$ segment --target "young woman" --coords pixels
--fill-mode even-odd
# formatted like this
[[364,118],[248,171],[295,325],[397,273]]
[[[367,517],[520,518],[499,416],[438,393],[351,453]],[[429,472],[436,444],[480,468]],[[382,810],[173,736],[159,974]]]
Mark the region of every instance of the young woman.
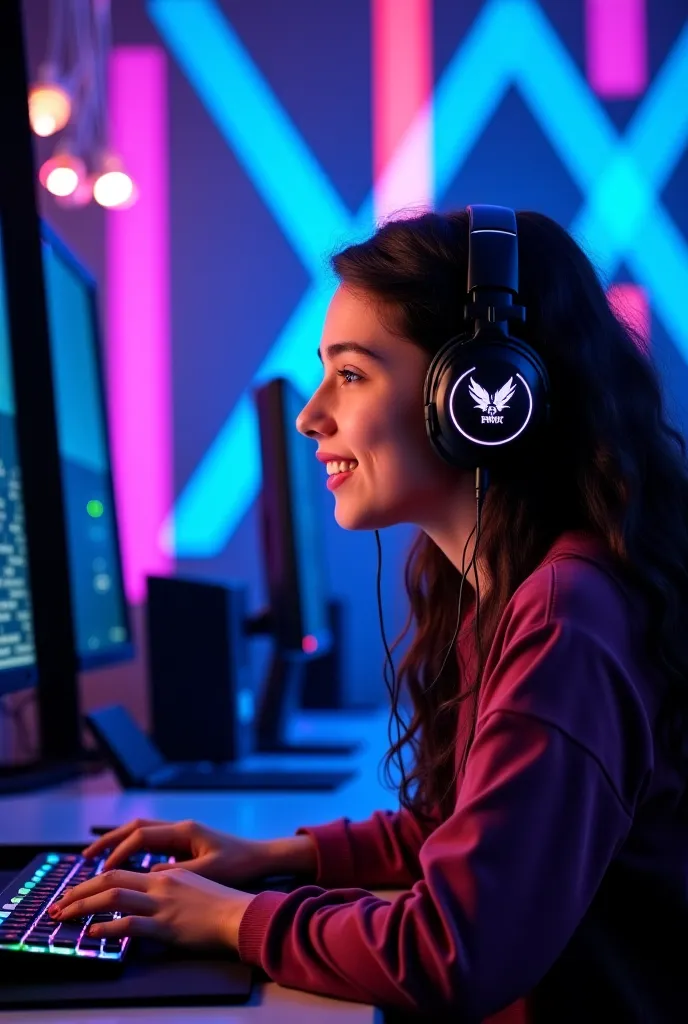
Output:
[[[99,934],[151,934],[182,943],[222,941],[286,986],[457,1021],[650,1022],[687,1019],[686,922],[688,918],[688,474],[682,437],[667,424],[658,377],[639,340],[613,313],[588,258],[563,229],[541,214],[518,213],[519,302],[528,310],[525,322],[510,327],[540,355],[549,373],[551,417],[530,449],[492,472],[476,528],[475,469],[458,469],[439,457],[427,434],[423,384],[434,353],[465,328],[469,216],[463,212],[393,222],[333,259],[341,283],[329,308],[320,347],[324,379],[297,420],[334,477],[335,518],[343,528],[376,530],[404,521],[420,529],[405,572],[414,631],[393,694],[393,714],[403,685],[412,708],[412,721],[388,758],[412,750],[412,770],[402,774],[399,813],[377,812],[367,822],[335,821],[274,842],[252,843],[187,823],[130,822],[89,846],[88,857],[110,847],[109,872],[77,888],[61,902],[64,916],[119,909],[124,917],[99,927]],[[139,876],[115,868],[138,847],[186,854],[186,864]],[[231,887],[282,870],[304,875],[305,884],[291,893],[247,893]],[[386,886],[409,890],[393,900],[377,899],[366,890]]]

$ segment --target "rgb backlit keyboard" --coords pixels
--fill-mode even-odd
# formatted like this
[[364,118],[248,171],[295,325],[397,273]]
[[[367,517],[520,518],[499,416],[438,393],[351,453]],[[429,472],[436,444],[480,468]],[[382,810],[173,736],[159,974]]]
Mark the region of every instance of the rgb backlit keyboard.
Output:
[[[56,853],[49,852],[35,857],[0,894],[0,954],[51,954],[103,961],[121,962],[130,940],[129,938],[99,938],[86,935],[89,924],[110,921],[120,916],[117,912],[106,912],[58,922],[52,920],[47,912],[52,903],[61,896],[66,888],[72,888],[101,872],[107,855],[107,851],[98,859],[86,859],[78,854]],[[119,866],[124,870],[147,871],[155,864],[170,859],[162,854],[138,853]]]

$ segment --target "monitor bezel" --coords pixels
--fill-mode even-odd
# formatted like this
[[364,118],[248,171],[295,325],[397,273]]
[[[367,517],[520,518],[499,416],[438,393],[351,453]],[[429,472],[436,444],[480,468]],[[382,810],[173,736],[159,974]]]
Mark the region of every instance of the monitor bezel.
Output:
[[[71,587],[73,602],[74,644],[80,669],[86,671],[118,664],[131,660],[135,657],[136,651],[132,630],[132,617],[126,593],[122,559],[119,520],[112,468],[112,453],[107,395],[103,362],[103,336],[98,298],[98,287],[96,279],[89,269],[83,264],[46,220],[40,218],[41,243],[45,242],[52,247],[60,258],[75,271],[85,285],[94,339],[96,373],[98,393],[97,398],[103,421],[102,426],[105,443],[109,456],[108,488],[110,500],[115,511],[113,526],[115,552],[122,584],[125,624],[129,639],[121,644],[104,650],[82,651],[79,645],[78,628],[74,595],[75,587]],[[65,509],[68,500],[63,486]],[[53,386],[56,395],[55,375],[53,371]],[[68,554],[69,559],[69,541],[67,540]]]
[[0,216],[3,226],[7,287],[18,449],[21,468],[37,667],[35,690],[37,701],[38,761],[44,764],[74,764],[83,756],[77,662],[74,647],[61,480],[55,423],[50,355],[41,258],[35,159],[27,99],[28,81],[21,0],[8,0],[0,4],[0,36],[5,44],[0,69],[0,93],[3,97],[3,137],[13,158],[0,161]]

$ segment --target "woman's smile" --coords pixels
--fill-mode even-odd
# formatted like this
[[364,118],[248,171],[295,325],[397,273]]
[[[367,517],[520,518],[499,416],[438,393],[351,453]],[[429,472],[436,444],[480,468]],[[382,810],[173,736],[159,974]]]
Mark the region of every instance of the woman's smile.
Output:
[[334,473],[328,475],[327,480],[327,487],[331,492],[339,487],[351,477],[353,476],[355,470],[351,470],[337,471]]

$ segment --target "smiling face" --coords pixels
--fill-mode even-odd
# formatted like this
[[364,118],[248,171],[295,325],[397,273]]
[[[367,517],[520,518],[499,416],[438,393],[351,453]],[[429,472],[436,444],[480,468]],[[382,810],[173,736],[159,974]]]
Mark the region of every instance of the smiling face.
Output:
[[431,358],[418,345],[390,331],[382,321],[374,298],[342,284],[334,295],[327,314],[320,347],[324,371],[323,381],[297,419],[297,430],[317,441],[319,453],[328,453],[345,462],[356,461],[356,466],[334,489],[336,522],[344,528],[352,530],[379,529],[399,523],[411,523],[427,528],[455,500],[460,473],[445,464],[433,450],[425,432],[422,384]]

